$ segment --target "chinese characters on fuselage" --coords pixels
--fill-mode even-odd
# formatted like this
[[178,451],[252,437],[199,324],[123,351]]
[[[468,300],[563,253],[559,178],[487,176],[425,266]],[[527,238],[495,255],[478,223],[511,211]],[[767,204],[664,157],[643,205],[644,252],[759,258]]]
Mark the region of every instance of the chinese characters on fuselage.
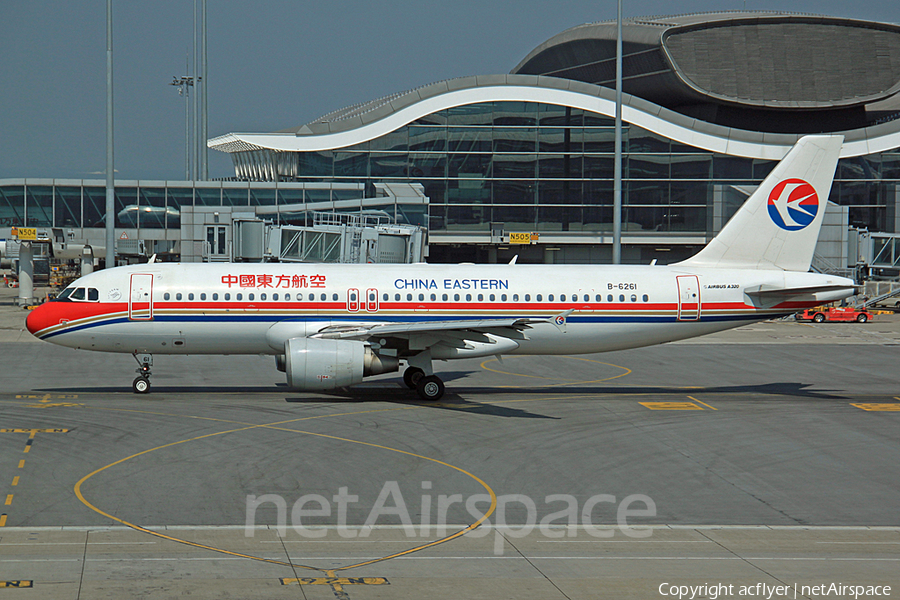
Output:
[[235,275],[230,274],[221,276],[221,282],[229,287],[252,288],[326,288],[326,276],[317,274],[311,275],[274,275],[264,274],[260,275],[246,274]]

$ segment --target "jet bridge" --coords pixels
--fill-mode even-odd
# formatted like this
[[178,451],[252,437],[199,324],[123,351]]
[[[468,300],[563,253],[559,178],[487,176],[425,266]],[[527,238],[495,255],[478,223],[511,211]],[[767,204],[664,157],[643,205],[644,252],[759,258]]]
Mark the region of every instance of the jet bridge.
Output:
[[378,211],[368,211],[361,213],[312,213],[312,224],[308,226],[288,225],[277,225],[257,219],[234,220],[234,262],[308,262],[358,264],[373,263],[408,263],[423,262],[426,254],[427,231],[421,226],[393,223],[392,217]]

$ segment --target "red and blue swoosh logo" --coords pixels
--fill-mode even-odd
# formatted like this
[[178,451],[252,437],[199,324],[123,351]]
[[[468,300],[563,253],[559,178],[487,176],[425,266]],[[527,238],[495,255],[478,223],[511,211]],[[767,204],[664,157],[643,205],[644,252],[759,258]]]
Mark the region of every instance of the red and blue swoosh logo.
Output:
[[779,227],[788,231],[802,230],[814,221],[819,209],[819,199],[815,188],[807,182],[801,179],[792,178],[781,181],[771,191],[768,198],[768,211],[771,219]]

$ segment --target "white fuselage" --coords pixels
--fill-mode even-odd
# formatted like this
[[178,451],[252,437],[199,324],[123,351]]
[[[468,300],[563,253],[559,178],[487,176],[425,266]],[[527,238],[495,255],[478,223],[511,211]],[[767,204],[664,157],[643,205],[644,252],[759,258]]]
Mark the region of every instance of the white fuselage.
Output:
[[[675,266],[470,265],[352,265],[271,263],[187,264],[160,263],[116,268],[87,275],[69,287],[96,291],[79,300],[47,303],[29,318],[29,330],[42,339],[69,347],[111,352],[170,354],[283,354],[286,339],[314,335],[325,327],[363,324],[437,322],[522,318],[549,319],[532,325],[513,346],[469,352],[468,356],[495,354],[567,354],[600,352],[639,347],[702,335],[790,313],[849,295],[846,290],[812,293],[788,302],[764,302],[746,292],[764,288],[798,288],[819,286],[829,282],[852,287],[853,281],[833,276],[775,270],[681,268]],[[551,318],[571,310],[559,326]]]

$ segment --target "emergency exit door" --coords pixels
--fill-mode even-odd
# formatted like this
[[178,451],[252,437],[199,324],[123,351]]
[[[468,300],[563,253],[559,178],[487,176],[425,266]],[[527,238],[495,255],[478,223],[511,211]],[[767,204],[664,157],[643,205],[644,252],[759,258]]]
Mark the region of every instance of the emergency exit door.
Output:
[[152,291],[153,274],[132,274],[131,277],[129,301],[129,320],[152,320],[153,316]]
[[697,276],[694,275],[676,276],[678,295],[677,320],[682,321],[686,321],[699,320],[701,313],[701,302],[699,281]]

